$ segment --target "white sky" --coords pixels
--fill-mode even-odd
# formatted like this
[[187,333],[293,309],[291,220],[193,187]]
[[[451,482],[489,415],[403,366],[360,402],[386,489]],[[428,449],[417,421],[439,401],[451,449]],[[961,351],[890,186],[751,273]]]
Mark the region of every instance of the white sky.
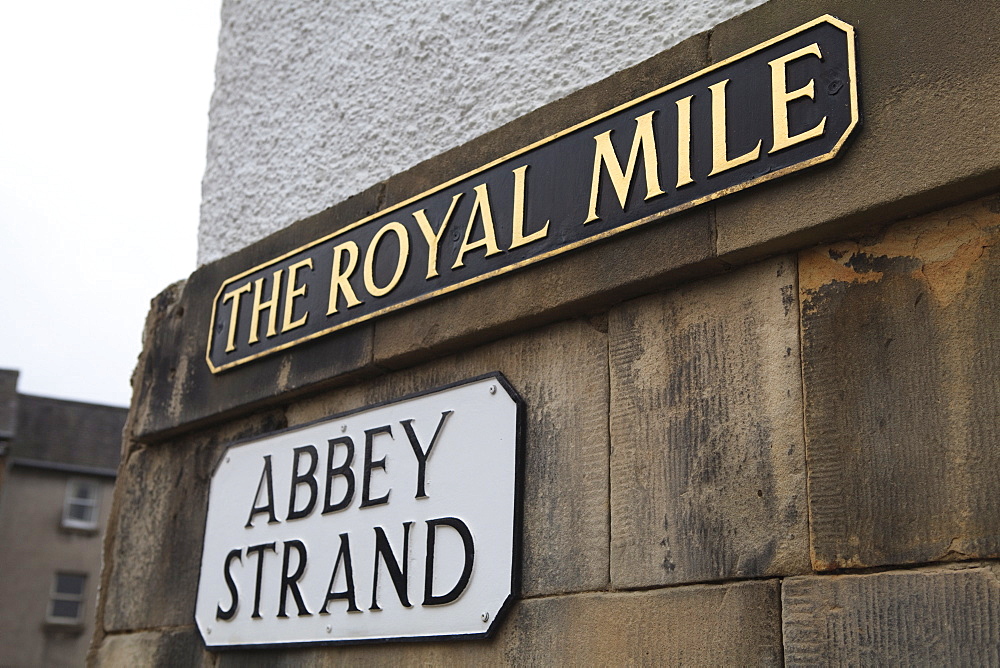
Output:
[[0,368],[20,369],[19,392],[126,406],[132,393],[128,382],[141,346],[141,334],[150,299],[175,280],[187,277],[195,268],[201,178],[204,171],[208,108],[214,79],[220,0],[172,0],[168,2],[138,2],[134,0],[59,0],[44,2],[0,0],[0,264],[4,281],[0,293]]

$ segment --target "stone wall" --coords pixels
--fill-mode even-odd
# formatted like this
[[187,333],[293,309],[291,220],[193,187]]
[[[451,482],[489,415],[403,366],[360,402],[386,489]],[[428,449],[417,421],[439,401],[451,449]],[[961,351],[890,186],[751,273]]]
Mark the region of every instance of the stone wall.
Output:
[[[995,3],[774,0],[648,60],[374,186],[359,195],[206,266],[157,297],[149,317],[105,557],[104,588],[91,658],[98,664],[200,665],[569,664],[999,664],[1000,656],[1000,475],[997,347],[1000,211],[1000,118],[994,112],[1000,93],[1000,43],[981,27],[1000,20]],[[213,376],[205,365],[206,309],[223,279],[622,102],[734,54],[826,12],[856,26],[864,126],[837,161],[706,205],[420,306],[411,307]],[[519,599],[491,640],[208,652],[194,627],[193,614],[211,471],[230,442],[494,371],[502,372],[527,402],[522,584]]]

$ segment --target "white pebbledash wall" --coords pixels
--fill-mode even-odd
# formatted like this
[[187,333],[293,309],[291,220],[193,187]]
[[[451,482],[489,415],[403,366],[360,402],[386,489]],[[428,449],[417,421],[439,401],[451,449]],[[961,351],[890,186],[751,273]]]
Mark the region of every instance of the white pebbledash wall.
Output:
[[538,107],[643,60],[758,4],[764,0],[692,0],[688,2],[639,0],[399,0],[394,2],[363,0],[224,0],[215,89],[212,101],[199,235],[199,265],[220,258],[300,219],[320,211],[392,175],[495,128]]

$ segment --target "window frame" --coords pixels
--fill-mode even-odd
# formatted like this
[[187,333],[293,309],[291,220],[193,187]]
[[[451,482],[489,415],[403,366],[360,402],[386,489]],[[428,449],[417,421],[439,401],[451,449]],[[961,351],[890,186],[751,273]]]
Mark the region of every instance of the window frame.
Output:
[[[46,622],[49,624],[68,627],[81,627],[84,622],[88,574],[74,571],[56,571],[53,575],[46,612]],[[79,594],[59,591],[60,577],[76,577],[82,580]],[[56,602],[71,602],[77,604],[77,615],[73,618],[57,615],[53,612]]]
[[[97,480],[86,478],[74,477],[67,480],[66,492],[63,507],[61,522],[62,528],[87,531],[97,531],[99,523],[100,498],[100,486]],[[74,518],[70,510],[75,507],[89,507],[90,517],[85,519]],[[77,492],[82,488],[89,488],[93,495],[89,498],[83,498]]]

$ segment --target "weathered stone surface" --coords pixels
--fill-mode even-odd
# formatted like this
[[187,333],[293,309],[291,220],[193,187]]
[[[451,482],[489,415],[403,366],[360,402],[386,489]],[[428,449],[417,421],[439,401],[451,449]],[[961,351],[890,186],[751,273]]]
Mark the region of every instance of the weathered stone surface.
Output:
[[[173,302],[157,305],[163,316],[148,343],[143,377],[152,378],[137,394],[138,432],[144,439],[159,439],[282,401],[289,395],[339,385],[378,373],[379,367],[402,368],[465,346],[493,340],[509,332],[600,311],[623,299],[723,268],[719,255],[729,262],[746,262],[898,218],[992,190],[1000,178],[1000,157],[989,138],[1000,135],[1000,116],[991,112],[1000,91],[1000,44],[979,26],[995,24],[1000,17],[997,3],[945,1],[933,3],[804,0],[800,2],[770,2],[644,62],[387,180],[332,208],[195,272]],[[856,24],[864,127],[836,162],[720,200],[619,237],[454,294],[436,304],[411,308],[213,376],[205,365],[204,356],[212,298],[223,280],[568,126],[770,38],[826,12]]]
[[920,2],[853,0],[798,0],[794,2],[770,2],[716,27],[711,34],[711,57],[714,63],[821,15],[830,13],[856,27],[862,125],[855,141],[847,145],[835,162],[717,202],[718,253],[740,262],[767,252],[780,252],[823,240],[842,238],[845,234],[992,191],[1000,180],[1000,154],[995,147],[1000,132],[1000,116],[994,112],[1000,93],[1000,43],[986,27],[1000,23],[1000,3],[956,0]]
[[786,663],[791,666],[808,665],[870,666],[883,665],[922,665],[983,666],[1000,664],[1000,581],[995,564],[889,572],[868,575],[810,576],[785,579],[782,586],[783,629]]
[[336,390],[288,409],[290,424],[298,424],[345,410],[400,397],[494,371],[502,372],[526,401],[527,428],[524,485],[523,593],[527,596],[606,588],[608,581],[608,440],[607,420],[608,390],[606,334],[585,321],[571,321],[519,335],[403,372],[398,372],[346,390]]
[[807,521],[795,270],[795,259],[786,257],[764,262],[729,274],[630,302],[612,310],[609,319],[612,401],[611,416],[612,582],[615,588],[804,572],[808,570]]
[[282,412],[261,413],[243,422],[234,422],[219,430],[157,445],[132,447],[120,469],[106,546],[102,598],[99,611],[98,642],[101,633],[193,624],[210,480],[215,467],[229,442],[280,429],[285,425]]
[[89,663],[102,666],[139,668],[150,667],[192,667],[203,666],[207,668],[215,665],[215,657],[206,651],[197,630],[191,627],[185,630],[172,629],[168,630],[108,635],[99,647],[92,650]]
[[[212,301],[223,280],[441,183],[703,67],[707,58],[707,37],[697,36],[616,76],[572,94],[469,143],[427,161],[321,213],[301,221],[227,257],[201,267],[185,282],[155,301],[141,377],[148,379],[137,394],[135,432],[145,440],[162,440],[182,431],[222,421],[303,393],[377,374],[373,361],[373,324],[361,324],[213,376],[204,363]],[[649,224],[644,229],[575,253],[573,261],[555,260],[453,295],[428,307],[411,308],[378,320],[378,365],[396,368],[425,361],[455,348],[497,339],[501,335],[593,311],[657,285],[720,269],[714,261],[714,240],[710,215],[708,209]]]
[[308,649],[286,652],[227,652],[219,655],[219,667],[292,666],[307,668],[343,665],[359,666],[474,665],[781,665],[779,586],[776,581],[757,581],[710,586],[693,586],[654,591],[572,595],[529,600],[518,603],[493,640],[481,641],[385,644]]
[[[649,223],[643,228],[624,233],[607,242],[571,251],[549,261],[452,293],[445,298],[376,320],[374,362],[390,368],[400,368],[424,359],[497,338],[511,332],[554,322],[563,318],[602,310],[611,304],[664,284],[719,270],[721,265],[714,261],[714,235],[708,208]],[[386,181],[387,205],[405,200],[465,172],[481,166],[705,67],[707,48],[706,35],[699,35],[608,79],[585,88],[511,122],[467,144],[426,161]]]
[[133,402],[135,436],[145,441],[162,440],[183,431],[247,414],[249,411],[287,401],[293,394],[345,382],[359,375],[375,373],[371,363],[372,331],[370,325],[361,325],[213,375],[205,361],[213,301],[224,280],[332,232],[373,212],[380,204],[383,189],[379,185],[324,212],[311,217],[227,257],[197,269],[186,281],[173,286],[154,299],[145,329],[143,350],[136,373],[139,382]]
[[800,254],[800,278],[813,567],[820,570],[1000,555],[1000,452],[995,443],[1000,424],[1000,361],[997,323],[1000,318],[1000,257],[994,248],[1000,235],[1000,200],[994,197],[897,224],[875,238],[816,248]]
[[374,361],[383,367],[399,368],[420,360],[500,337],[511,332],[581,314],[599,312],[614,303],[657,287],[719,269],[714,257],[714,238],[708,210],[697,210],[624,233],[613,239],[572,251],[550,261],[450,294],[444,299],[381,318],[374,323]]

